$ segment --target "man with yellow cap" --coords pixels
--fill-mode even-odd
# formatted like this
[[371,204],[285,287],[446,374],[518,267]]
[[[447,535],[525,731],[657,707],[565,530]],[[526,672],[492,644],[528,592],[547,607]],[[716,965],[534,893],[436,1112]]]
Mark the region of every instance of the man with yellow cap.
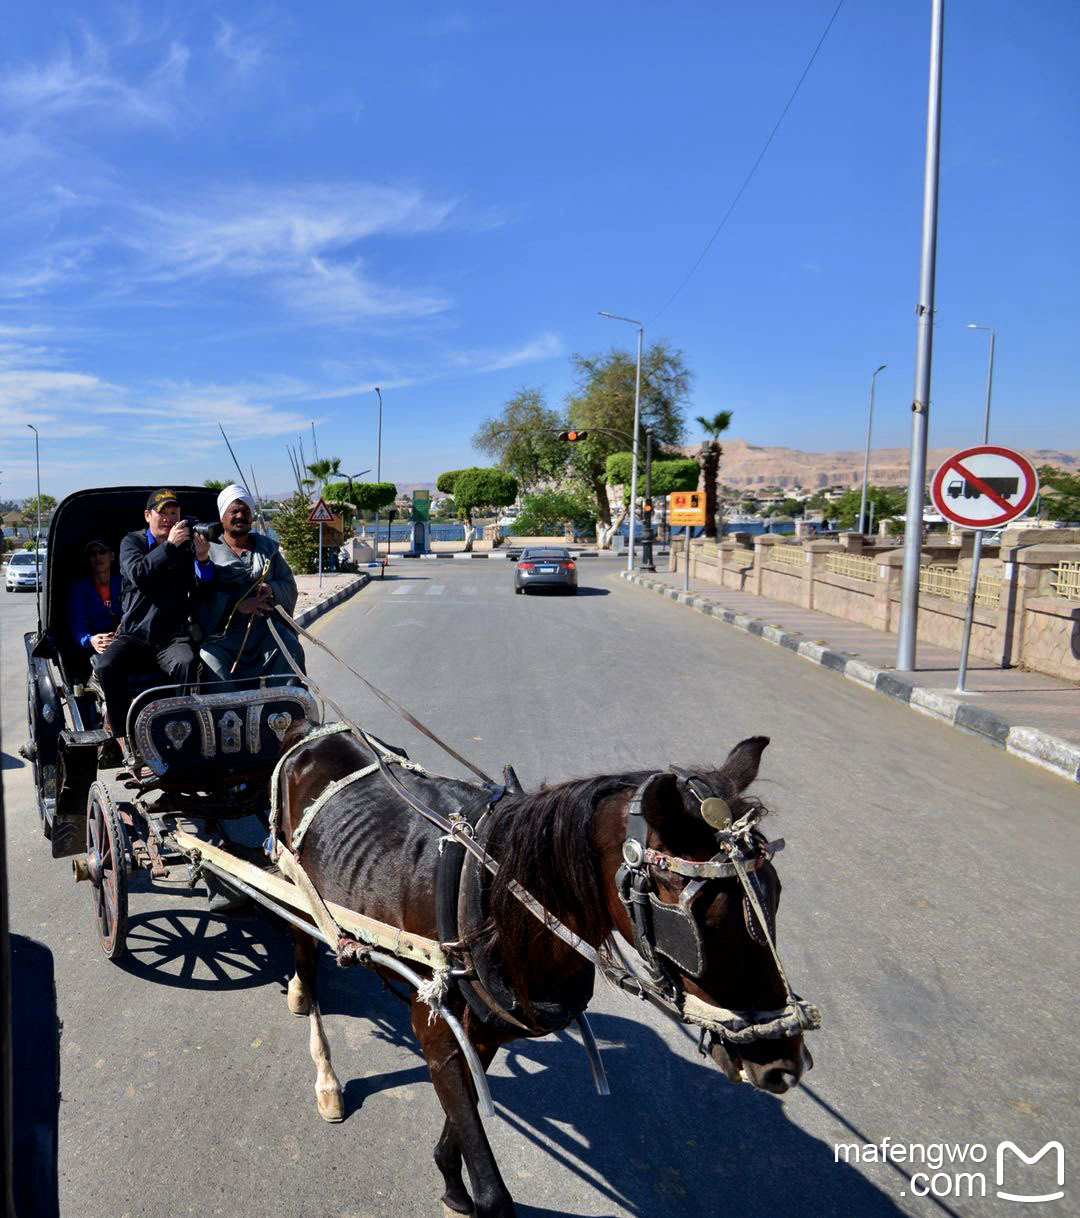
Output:
[[126,680],[131,673],[159,670],[163,684],[190,684],[198,679],[199,658],[192,639],[191,616],[195,606],[198,586],[213,581],[215,571],[209,560],[209,541],[201,535],[193,534],[190,523],[181,517],[178,495],[170,488],[161,488],[150,494],[144,514],[146,526],[126,535],[121,542],[119,560],[122,582],[123,614],[113,640],[94,661],[113,733],[122,740],[131,697]]

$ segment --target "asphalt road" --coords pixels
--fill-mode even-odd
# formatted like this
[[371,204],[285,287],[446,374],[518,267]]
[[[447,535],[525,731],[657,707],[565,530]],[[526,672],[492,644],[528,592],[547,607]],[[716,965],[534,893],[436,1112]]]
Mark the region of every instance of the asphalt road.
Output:
[[[809,1040],[817,1065],[795,1093],[778,1098],[732,1085],[697,1055],[692,1037],[640,1004],[600,988],[591,1010],[614,1096],[593,1095],[583,1052],[570,1034],[527,1043],[497,1057],[490,1076],[498,1113],[488,1130],[520,1215],[541,1216],[1008,1214],[1018,1205],[995,1198],[995,1148],[1006,1138],[1030,1155],[1052,1139],[1065,1146],[1066,1198],[1037,1212],[1075,1212],[1077,1129],[1073,999],[1077,981],[1079,803],[1075,787],[804,662],[617,580],[614,560],[583,560],[578,597],[514,596],[508,564],[478,559],[402,565],[317,624],[316,633],[489,773],[511,760],[527,787],[575,775],[718,760],[744,735],[771,735],[756,793],[774,810],[769,831],[789,841],[777,864],[785,887],[779,920],[781,952],[796,988],[823,1007],[825,1028]],[[37,826],[27,768],[13,754],[24,737],[22,632],[33,618],[32,597],[4,594],[0,606],[4,772],[13,927],[53,947],[63,1029],[62,1210],[86,1218],[108,1215],[437,1215],[440,1182],[430,1156],[442,1119],[400,1006],[369,974],[323,969],[321,995],[336,1067],[346,1087],[347,1121],[330,1127],[316,1117],[306,1023],[288,1014],[283,993],[291,962],[285,938],[265,922],[209,917],[198,890],[155,891],[135,876],[129,958],[112,965],[98,951],[87,888],[71,883],[69,862],[52,858]],[[912,1196],[911,1165],[835,1163],[834,1144],[880,1142],[985,1147],[986,1162],[944,1165],[940,1198]],[[458,771],[319,653],[308,667],[350,714],[436,772]],[[1029,1168],[1010,1156],[1005,1187],[1015,1192],[1052,1192],[1052,1154]],[[986,1172],[987,1199],[954,1196],[954,1170]]]

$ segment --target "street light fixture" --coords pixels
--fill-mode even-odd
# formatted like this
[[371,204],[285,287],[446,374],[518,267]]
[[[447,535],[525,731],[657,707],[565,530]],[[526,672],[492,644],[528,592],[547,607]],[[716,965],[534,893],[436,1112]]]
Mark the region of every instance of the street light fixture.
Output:
[[990,335],[989,348],[988,368],[985,394],[984,427],[983,443],[987,444],[989,440],[990,414],[996,334],[994,327],[970,322],[966,328],[988,331]]
[[859,532],[864,535],[866,531],[866,510],[868,479],[868,469],[871,444],[871,434],[876,376],[888,365],[880,365],[872,375],[870,385],[863,475],[859,514]]
[[629,574],[633,570],[635,535],[636,494],[640,417],[640,387],[643,332],[643,323],[637,320],[603,311],[599,311],[599,315],[610,319],[621,320],[637,327],[637,348],[633,436],[629,526],[628,533],[628,551],[627,570]]

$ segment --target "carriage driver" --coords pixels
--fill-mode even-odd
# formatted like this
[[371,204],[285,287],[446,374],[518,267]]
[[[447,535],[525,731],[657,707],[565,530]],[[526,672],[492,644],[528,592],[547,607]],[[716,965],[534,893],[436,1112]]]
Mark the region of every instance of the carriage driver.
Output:
[[193,645],[190,618],[194,607],[197,585],[214,580],[214,566],[208,561],[209,543],[205,536],[193,535],[190,524],[181,518],[177,494],[164,487],[150,494],[144,514],[146,526],[125,536],[119,549],[124,611],[114,639],[94,661],[112,731],[122,743],[131,698],[126,684],[129,673],[158,670],[167,683],[190,684],[198,679],[199,658]]
[[[210,557],[217,573],[213,584],[204,589],[197,618],[204,633],[201,654],[208,678],[222,680],[268,676],[291,675],[293,670],[268,629],[267,618],[277,603],[291,615],[298,597],[294,576],[276,541],[265,535],[251,531],[255,502],[244,487],[235,483],[222,490],[218,498],[218,511],[224,530],[223,540],[210,544]],[[304,655],[296,635],[281,622],[278,632],[300,670],[304,670]]]

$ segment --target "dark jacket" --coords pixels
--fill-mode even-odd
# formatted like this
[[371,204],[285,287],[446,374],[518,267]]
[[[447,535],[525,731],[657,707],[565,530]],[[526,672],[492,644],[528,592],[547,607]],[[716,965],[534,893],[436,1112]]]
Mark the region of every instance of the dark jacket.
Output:
[[156,647],[164,647],[175,639],[191,637],[190,619],[196,592],[194,553],[190,542],[178,547],[167,541],[149,545],[146,528],[127,534],[121,543],[119,561],[123,584],[123,614],[118,633],[138,638]]
[[91,576],[83,577],[74,583],[69,594],[68,620],[71,634],[79,646],[88,651],[92,650],[90,639],[93,634],[114,632],[120,620],[122,599],[121,588],[121,575],[113,573],[110,581],[111,609],[107,608],[99,596]]

